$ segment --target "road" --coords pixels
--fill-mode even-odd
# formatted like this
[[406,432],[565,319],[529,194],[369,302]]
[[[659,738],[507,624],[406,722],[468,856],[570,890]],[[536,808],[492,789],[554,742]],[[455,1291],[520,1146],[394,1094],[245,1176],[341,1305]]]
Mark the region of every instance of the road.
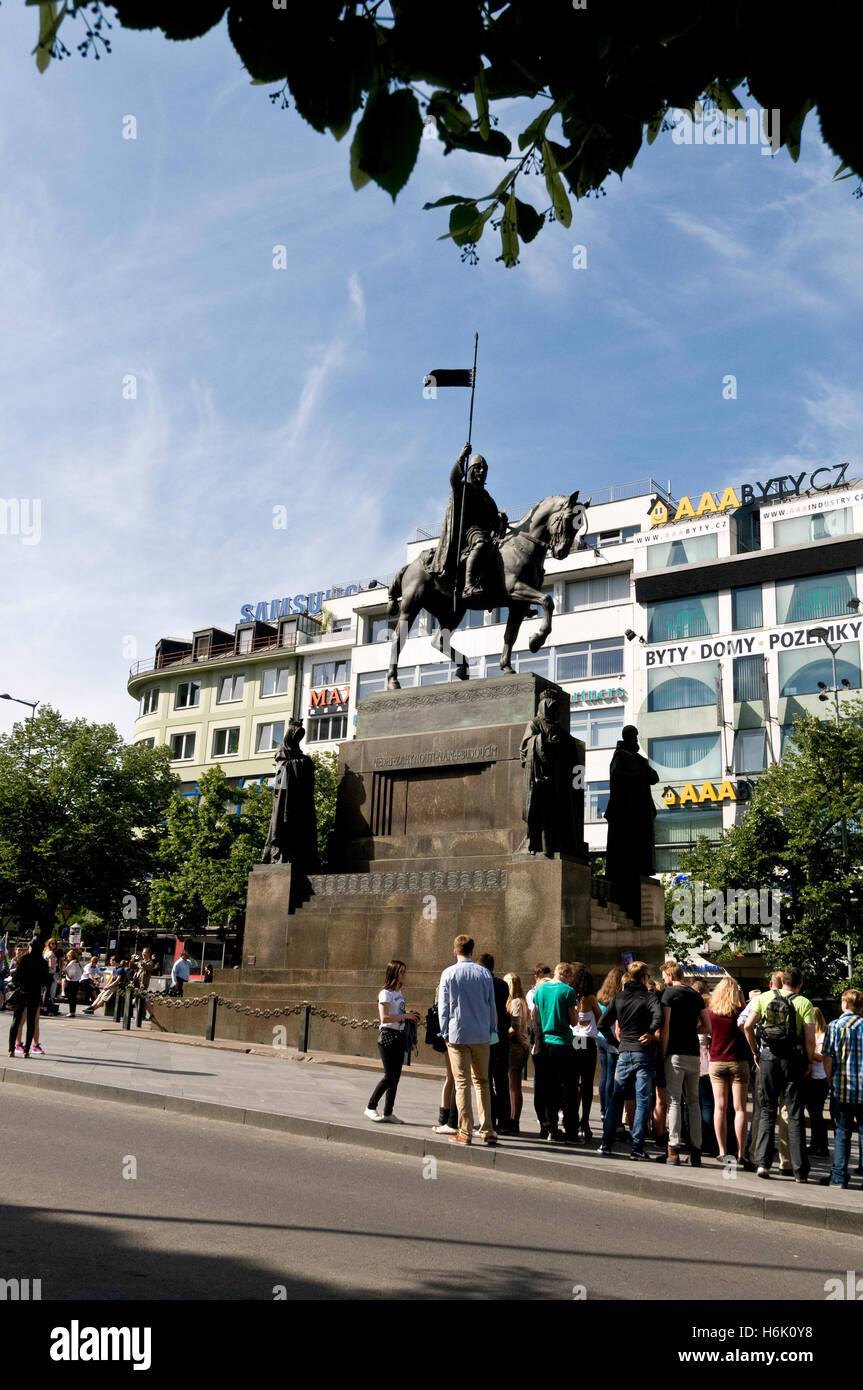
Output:
[[41,1278],[43,1300],[166,1300],[379,1299],[384,1298],[569,1300],[581,1285],[588,1299],[825,1300],[824,1280],[863,1267],[863,1240],[813,1230],[651,1201],[594,1194],[569,1186],[473,1172],[449,1163],[423,1160],[245,1129],[227,1123],[145,1111],[119,1104],[7,1087],[0,1098],[0,1167],[5,1207],[0,1229],[0,1278]]

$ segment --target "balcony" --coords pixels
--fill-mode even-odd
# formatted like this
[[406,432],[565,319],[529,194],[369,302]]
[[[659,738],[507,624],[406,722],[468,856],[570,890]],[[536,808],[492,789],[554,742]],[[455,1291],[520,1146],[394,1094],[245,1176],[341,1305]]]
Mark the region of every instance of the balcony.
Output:
[[127,684],[142,675],[166,670],[182,669],[229,661],[239,662],[275,652],[295,653],[298,648],[309,646],[336,645],[355,645],[357,638],[356,627],[348,629],[311,634],[295,632],[256,637],[248,649],[238,652],[234,642],[210,646],[205,654],[194,655],[192,651],[161,654],[152,658],[135,662],[130,669]]

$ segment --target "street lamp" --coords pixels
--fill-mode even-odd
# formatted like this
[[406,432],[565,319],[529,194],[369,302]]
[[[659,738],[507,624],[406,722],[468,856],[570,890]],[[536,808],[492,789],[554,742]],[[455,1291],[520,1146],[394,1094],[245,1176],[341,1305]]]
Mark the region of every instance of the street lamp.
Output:
[[40,701],[31,702],[14,697],[7,693],[0,694],[0,699],[8,700],[26,705],[31,708],[31,718],[35,713],[35,711]]
[[[828,630],[822,626],[807,630],[807,637],[813,637],[822,642],[829,649],[831,656],[833,679],[834,713],[836,729],[840,729],[839,684],[837,678],[836,655],[839,650],[839,644],[831,644],[828,639]],[[844,813],[840,819],[843,872],[847,873],[849,865],[846,819]],[[846,939],[846,952],[848,979],[852,979],[853,969],[853,956],[851,939],[849,935]],[[822,681],[817,682],[820,693],[818,699],[826,703],[828,687]],[[855,613],[861,604],[856,598],[849,601],[847,607]],[[850,682],[843,678],[842,686],[850,690]],[[844,780],[840,774],[842,796],[844,796]],[[845,918],[847,927],[847,908]]]

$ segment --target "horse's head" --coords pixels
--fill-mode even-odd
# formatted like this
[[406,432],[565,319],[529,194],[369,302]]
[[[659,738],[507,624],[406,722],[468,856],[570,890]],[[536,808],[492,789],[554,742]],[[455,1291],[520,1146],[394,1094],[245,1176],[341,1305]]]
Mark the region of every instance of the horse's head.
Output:
[[563,559],[573,549],[578,549],[580,540],[587,530],[587,504],[578,502],[578,489],[568,497],[562,496],[558,499],[560,504],[549,518],[548,526],[551,552],[555,559]]

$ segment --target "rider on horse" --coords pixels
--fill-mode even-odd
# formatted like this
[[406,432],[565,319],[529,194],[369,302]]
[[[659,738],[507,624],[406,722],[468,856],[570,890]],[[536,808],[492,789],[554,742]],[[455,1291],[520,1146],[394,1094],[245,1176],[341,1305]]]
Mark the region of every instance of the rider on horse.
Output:
[[492,553],[493,541],[506,533],[508,520],[485,488],[488,466],[482,455],[475,454],[468,460],[470,443],[464,446],[450,474],[451,493],[439,542],[428,566],[429,572],[448,587],[456,588],[458,581],[458,566],[461,559],[459,541],[467,551],[465,582],[461,597],[465,599],[483,598],[483,572]]

